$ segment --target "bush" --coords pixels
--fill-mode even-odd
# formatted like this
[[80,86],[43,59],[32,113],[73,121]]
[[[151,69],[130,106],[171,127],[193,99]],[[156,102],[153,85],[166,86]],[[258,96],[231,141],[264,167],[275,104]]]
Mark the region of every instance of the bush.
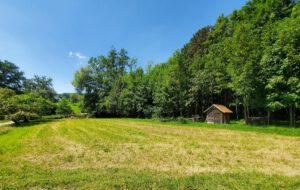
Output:
[[28,112],[20,111],[19,111],[15,113],[7,116],[6,118],[13,121],[17,124],[23,122],[29,122],[31,120],[39,118],[39,116],[37,114]]
[[183,117],[178,117],[177,120],[179,122],[185,124],[187,123],[187,119],[186,119]]
[[159,118],[160,122],[170,122],[174,121],[174,118]]
[[15,92],[13,90],[5,88],[0,88],[0,120],[3,120],[8,111],[7,109],[8,107],[8,99],[14,96],[15,94]]
[[69,104],[68,100],[66,98],[62,98],[57,104],[57,108],[56,113],[60,115],[66,116],[70,116],[73,112],[73,111]]
[[39,97],[35,94],[19,94],[21,95],[17,95],[10,97],[7,101],[6,109],[7,115],[9,115],[14,114],[21,111],[29,113],[35,113],[39,115],[48,115],[52,113],[55,108],[55,105],[50,101],[43,98]]
[[252,125],[267,125],[268,123],[268,118],[266,117],[249,117],[247,118],[246,118],[245,122],[247,123],[245,124]]

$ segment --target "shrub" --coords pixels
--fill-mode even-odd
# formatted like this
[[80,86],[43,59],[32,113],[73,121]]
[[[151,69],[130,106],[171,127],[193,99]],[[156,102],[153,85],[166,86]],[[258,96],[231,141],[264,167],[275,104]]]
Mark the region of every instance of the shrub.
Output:
[[52,113],[55,108],[55,105],[50,101],[43,98],[39,97],[35,94],[20,94],[22,95],[17,95],[10,97],[7,101],[6,109],[9,116],[10,115],[22,111],[24,112],[35,113],[39,115],[48,115]]
[[65,98],[63,98],[58,102],[57,107],[56,113],[61,115],[68,116],[69,116],[73,113],[72,109],[69,104],[68,100]]
[[8,110],[8,100],[9,98],[14,96],[15,94],[15,92],[13,90],[5,88],[0,88],[0,120],[4,119],[6,114],[7,114]]
[[7,115],[7,117],[6,118],[13,121],[17,124],[18,124],[22,122],[29,122],[31,120],[39,118],[39,116],[37,114],[29,112],[21,111],[19,111],[13,114]]
[[249,117],[247,118],[246,118],[245,122],[247,123],[245,124],[252,125],[267,125],[268,123],[268,118],[266,117]]
[[174,121],[174,118],[159,118],[160,122],[170,122]]
[[177,121],[184,124],[187,123],[187,119],[186,119],[183,117],[179,117],[178,116]]

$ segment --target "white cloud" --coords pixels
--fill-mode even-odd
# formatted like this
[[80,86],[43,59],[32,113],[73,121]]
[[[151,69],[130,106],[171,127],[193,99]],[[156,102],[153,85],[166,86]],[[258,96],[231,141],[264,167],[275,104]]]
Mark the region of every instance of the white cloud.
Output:
[[87,59],[87,56],[86,56],[79,52],[74,52],[70,51],[69,54],[70,57],[75,57],[79,59],[79,60],[83,60]]
[[87,62],[88,57],[83,54],[82,53],[77,51],[77,52],[70,51],[69,54],[68,52],[69,57],[77,59],[79,61],[78,66],[79,67]]

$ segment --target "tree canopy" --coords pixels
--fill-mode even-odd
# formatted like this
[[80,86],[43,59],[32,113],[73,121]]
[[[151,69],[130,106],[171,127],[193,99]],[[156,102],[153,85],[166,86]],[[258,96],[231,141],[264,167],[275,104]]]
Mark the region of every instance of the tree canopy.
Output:
[[20,68],[16,66],[16,65],[8,61],[1,61],[0,59],[0,88],[9,88],[16,91],[21,91],[23,81],[25,80],[24,73],[18,69]]
[[[277,116],[288,115],[291,125],[295,125],[296,115],[299,111],[300,43],[300,14],[299,1],[289,0],[253,0],[248,2],[240,10],[236,10],[227,16],[221,15],[214,26],[208,26],[197,31],[190,41],[181,49],[174,52],[173,56],[164,63],[148,66],[145,72],[140,68],[132,70],[131,66],[134,61],[130,59],[125,50],[117,51],[113,49],[105,56],[90,59],[88,65],[75,73],[74,85],[84,96],[84,106],[88,112],[92,112],[101,117],[108,116],[151,117],[172,117],[198,115],[202,115],[204,109],[208,107],[213,103],[219,103],[231,107],[235,112],[236,118],[255,116],[263,116],[271,113]],[[284,114],[287,109],[289,114]]]

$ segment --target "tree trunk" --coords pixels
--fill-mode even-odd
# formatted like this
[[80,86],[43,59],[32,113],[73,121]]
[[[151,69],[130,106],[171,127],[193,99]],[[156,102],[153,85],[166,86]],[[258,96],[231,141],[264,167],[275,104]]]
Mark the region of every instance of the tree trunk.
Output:
[[293,108],[294,108],[293,115],[294,125],[296,128],[296,106],[295,104]]
[[198,113],[198,101],[196,101],[195,110],[195,115],[199,114]]
[[270,125],[270,111],[268,109],[267,118],[268,122],[267,120],[268,123],[266,124]]
[[289,106],[289,110],[290,122],[290,126],[294,127],[295,125],[295,112],[294,114],[295,110],[295,104],[294,106],[293,104]]
[[249,107],[247,103],[247,119],[249,116]]
[[238,104],[237,102],[235,106],[236,108],[236,119],[238,120],[239,119],[238,112]]
[[244,118],[247,125],[247,109],[245,104],[244,106]]
[[227,92],[225,90],[224,95],[224,105],[227,105]]
[[296,113],[296,107],[294,103],[293,108],[293,115],[292,113],[293,124],[294,128],[296,125],[296,117],[295,119]]

